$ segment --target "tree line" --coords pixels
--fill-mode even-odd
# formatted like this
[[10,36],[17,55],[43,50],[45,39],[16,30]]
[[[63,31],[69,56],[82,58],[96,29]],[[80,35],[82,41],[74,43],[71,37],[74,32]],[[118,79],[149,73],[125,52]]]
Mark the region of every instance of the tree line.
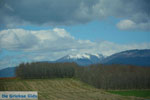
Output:
[[24,79],[37,78],[41,79],[42,78],[76,78],[84,82],[94,86],[97,88],[106,89],[150,89],[150,67],[140,67],[129,65],[115,65],[117,64],[107,65],[97,64],[88,66],[86,67],[80,66],[75,63],[56,63],[40,62],[37,62],[33,63],[24,63],[19,65],[16,69],[16,76]]
[[70,78],[74,76],[75,74],[75,67],[79,66],[75,63],[55,63],[39,62],[34,62],[32,63],[26,63],[26,64],[24,63],[20,64],[16,69],[16,77],[19,77],[23,79],[37,79],[52,78]]
[[140,67],[125,65],[101,65],[97,64],[99,65],[92,65],[88,67],[83,67],[78,70],[76,76],[78,78],[84,82],[85,82],[98,88],[107,89],[146,89],[150,88],[150,68],[148,67]]

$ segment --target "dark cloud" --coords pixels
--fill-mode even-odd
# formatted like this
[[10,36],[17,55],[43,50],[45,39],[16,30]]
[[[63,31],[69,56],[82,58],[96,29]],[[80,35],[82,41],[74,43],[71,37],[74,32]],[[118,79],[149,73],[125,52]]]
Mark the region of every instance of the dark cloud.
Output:
[[100,0],[1,0],[0,3],[0,20],[1,24],[0,27],[12,27],[20,25],[25,25],[29,24],[36,25],[71,25],[75,24],[86,23],[93,20],[102,19],[109,16],[113,16],[115,17],[133,21],[136,24],[134,25],[138,24],[137,28],[146,29],[150,29],[150,0]]
[[89,8],[96,3],[96,1],[86,0],[87,1],[83,0],[12,0],[14,1],[8,0],[3,0],[1,3],[1,7],[0,14],[2,15],[1,17],[1,21],[3,21],[3,23],[7,24],[9,23],[8,20],[12,22],[15,20],[17,24],[29,23],[41,25],[41,24],[60,25],[72,24],[77,23],[81,23],[89,21],[90,19],[85,16],[82,16],[83,18],[76,16],[80,12],[79,8],[80,9],[82,5],[88,6],[88,8]]

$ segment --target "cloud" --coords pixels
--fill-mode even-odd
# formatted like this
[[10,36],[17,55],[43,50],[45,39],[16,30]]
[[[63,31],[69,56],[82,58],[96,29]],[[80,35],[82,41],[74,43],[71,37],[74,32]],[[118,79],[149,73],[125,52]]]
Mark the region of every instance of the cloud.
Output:
[[87,43],[89,46],[92,45],[92,42],[87,40],[75,40],[75,38],[69,34],[66,30],[58,28],[54,28],[53,30],[40,30],[36,31],[20,29],[8,29],[0,31],[0,47],[1,49],[14,50],[32,51],[38,51],[36,52],[43,50],[58,51],[70,49],[79,49],[86,48]]
[[135,29],[137,27],[135,23],[133,21],[129,20],[123,20],[121,21],[117,24],[117,27],[122,30],[133,29]]
[[[88,9],[95,4],[97,0],[93,1],[89,0],[75,0],[77,1],[71,0],[32,0],[21,1],[19,0],[14,0],[13,2],[9,0],[3,0],[1,1],[1,5],[0,14],[2,15],[1,20],[6,26],[7,27],[13,27],[13,25],[22,25],[26,24],[43,25],[68,25],[78,23],[84,23],[90,20],[92,19],[88,16],[87,16],[89,13]],[[84,7],[83,11],[81,11],[83,7]],[[86,9],[88,10],[85,10]]]
[[150,49],[150,43],[132,44],[117,44],[112,42],[106,41],[97,42],[93,42],[89,40],[80,40],[75,38],[68,33],[65,29],[55,28],[54,29],[48,30],[35,30],[15,29],[8,29],[0,31],[0,69],[3,68],[9,67],[16,66],[20,63],[24,62],[41,61],[48,61],[55,60],[66,55],[71,54],[78,54],[89,53],[94,54],[99,53],[104,55],[107,56],[111,55],[111,54],[126,50],[133,49]]
[[150,27],[150,22],[146,23],[140,23],[138,24],[134,22],[131,20],[127,20],[129,19],[125,20],[121,20],[117,25],[118,28],[122,30],[147,30],[148,31]]
[[[134,29],[132,24],[124,29],[128,30],[133,29],[138,30],[136,29],[140,30],[144,30],[149,31],[150,29],[150,1],[148,0],[131,0],[133,1],[129,0],[112,0],[114,1],[108,0],[100,0],[99,3],[98,3],[94,6],[95,8],[95,13],[99,14],[100,17],[104,17],[105,18],[109,16],[114,16],[112,17],[123,19],[120,21],[125,24],[128,24],[124,22],[128,21],[127,20],[135,24]],[[121,29],[123,28],[121,27],[117,27]],[[97,12],[98,10],[99,12],[99,13]],[[118,23],[119,25],[120,23],[120,22]]]
[[99,43],[98,42],[96,47],[98,48],[94,50],[97,51],[95,50],[101,51],[102,54],[106,56],[108,56],[113,54],[119,52],[127,50],[136,49],[150,49],[150,43],[141,43],[127,44],[119,44],[108,41],[103,41]]
[[39,39],[32,34],[29,33],[31,32],[21,29],[6,29],[8,30],[4,30],[0,31],[0,48],[4,48],[13,50],[16,49],[25,49],[33,47],[36,43],[37,45],[38,40]]
[[[150,30],[150,1],[148,0],[112,0],[74,0],[44,0],[12,0],[14,1],[8,0],[1,0],[0,3],[0,16],[1,14],[0,21],[1,23],[0,28],[5,27],[9,28],[18,26],[23,25],[29,25],[50,26],[48,25],[56,26],[69,25],[82,24],[87,23],[94,20],[102,20],[107,17],[112,16],[116,18],[119,18],[124,19],[121,22],[127,19],[133,22],[137,25],[134,29],[149,30]],[[130,29],[133,27],[126,27],[126,29]]]

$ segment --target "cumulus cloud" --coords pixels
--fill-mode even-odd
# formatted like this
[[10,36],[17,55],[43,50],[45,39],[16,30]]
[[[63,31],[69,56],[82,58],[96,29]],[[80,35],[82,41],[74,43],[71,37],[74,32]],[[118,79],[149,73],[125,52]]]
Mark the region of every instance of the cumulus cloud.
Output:
[[123,20],[121,21],[117,24],[117,26],[118,28],[123,30],[130,29],[135,29],[137,27],[135,23],[133,21],[129,20]]
[[[20,25],[45,25],[43,26],[51,25],[55,26],[66,25],[83,24],[93,20],[101,20],[110,16],[115,16],[113,17],[118,18],[127,19],[133,22],[137,25],[134,29],[149,30],[150,30],[150,1],[148,0],[112,0],[61,0],[12,0],[1,0],[0,3],[0,13],[1,17],[0,18],[0,23],[1,21],[0,27],[9,27],[7,28],[14,27]],[[131,29],[132,27],[133,26],[129,27],[129,26],[123,29]],[[120,21],[123,23],[124,21],[125,20]],[[121,27],[117,27],[121,29],[123,28]]]
[[13,49],[11,50],[16,49],[24,49],[33,47],[36,43],[37,45],[38,39],[38,38],[32,34],[29,33],[31,32],[21,29],[7,29],[9,30],[4,30],[0,31],[0,48]]
[[125,44],[127,45],[117,44],[112,42],[106,41],[97,42],[93,42],[89,40],[80,40],[76,39],[68,33],[65,29],[55,28],[54,29],[46,30],[35,30],[15,29],[8,29],[0,31],[0,68],[9,67],[15,66],[22,62],[41,61],[52,61],[69,54],[78,54],[89,53],[94,54],[99,53],[108,56],[114,53],[119,52],[124,50],[135,49],[150,49],[150,43],[132,44]]
[[86,48],[87,43],[89,45],[87,46],[93,45],[91,41],[85,40],[77,40],[72,36],[65,30],[63,29],[55,28],[51,30],[41,30],[35,31],[31,30],[17,29],[8,29],[0,31],[0,47],[1,49],[14,50],[32,51],[37,51],[37,52],[41,50],[60,51],[62,50],[73,49],[79,49]]
[[129,19],[125,20],[121,20],[117,25],[118,28],[122,30],[149,30],[150,26],[150,22],[146,23],[136,23],[131,20],[127,20]]
[[[79,53],[82,52],[98,52],[102,53],[106,55],[110,55],[111,54],[122,50],[131,49],[143,49],[150,48],[150,44],[146,43],[142,44],[138,44],[122,45],[116,44],[112,42],[106,41],[97,42],[93,42],[89,40],[78,40],[76,39],[68,33],[65,29],[55,28],[54,29],[44,30],[34,30],[16,29],[8,29],[0,31],[0,50],[4,49],[9,50],[18,50],[26,52],[44,52],[42,51],[49,52],[68,52],[66,51]],[[113,51],[109,51],[109,50],[115,50]],[[127,22],[128,24],[128,21]],[[129,22],[130,24],[130,21]]]

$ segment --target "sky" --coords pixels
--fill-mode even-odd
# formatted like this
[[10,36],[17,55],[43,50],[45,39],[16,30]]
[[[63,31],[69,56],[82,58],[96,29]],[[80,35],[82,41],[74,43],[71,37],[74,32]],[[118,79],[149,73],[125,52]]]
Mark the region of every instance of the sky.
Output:
[[69,54],[81,54],[86,53],[95,54],[99,53],[105,56],[109,56],[115,53],[127,50],[136,49],[150,49],[150,0],[86,0],[0,0],[0,69],[8,67],[14,67],[24,62],[43,61],[52,61]]

